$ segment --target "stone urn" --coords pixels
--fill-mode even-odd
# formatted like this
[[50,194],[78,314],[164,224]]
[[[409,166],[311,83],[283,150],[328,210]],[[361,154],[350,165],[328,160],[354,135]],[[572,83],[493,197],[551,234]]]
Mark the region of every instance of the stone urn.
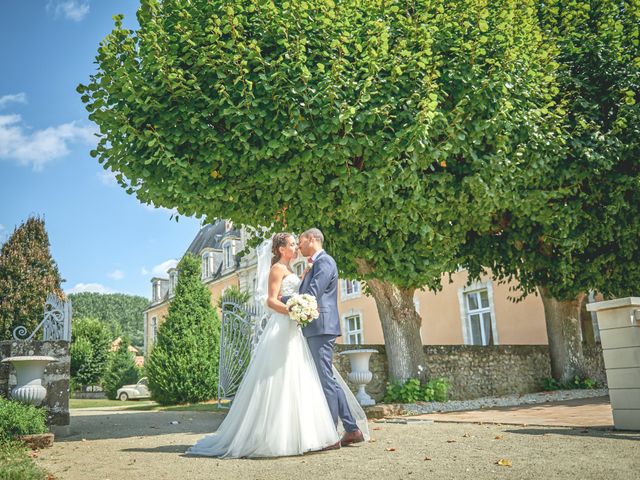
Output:
[[42,385],[45,368],[47,364],[57,360],[53,357],[47,356],[14,356],[2,360],[2,363],[11,363],[15,368],[17,380],[17,385],[12,389],[11,394],[12,398],[23,403],[39,406],[45,398],[47,393],[46,388]]
[[373,375],[369,368],[369,362],[371,355],[378,352],[373,349],[362,349],[360,350],[347,350],[340,353],[340,355],[345,355],[349,358],[351,366],[351,372],[347,375],[348,380],[357,385],[358,389],[355,396],[361,406],[370,406],[375,405],[375,401],[365,392],[365,387],[372,379]]

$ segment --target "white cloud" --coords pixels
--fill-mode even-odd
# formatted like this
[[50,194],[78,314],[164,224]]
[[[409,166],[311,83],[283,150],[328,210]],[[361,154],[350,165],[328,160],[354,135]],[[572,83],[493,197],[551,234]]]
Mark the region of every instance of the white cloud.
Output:
[[120,280],[124,278],[125,275],[124,272],[118,269],[116,269],[108,274],[107,276],[112,279],[116,280]]
[[12,102],[17,103],[27,103],[27,98],[25,93],[20,93],[16,94],[5,95],[0,97],[0,109],[5,107],[7,105]]
[[65,292],[67,294],[87,292],[106,293],[113,293],[113,290],[101,284],[97,283],[78,283],[73,287]]
[[142,267],[141,270],[141,275],[145,275],[145,276],[149,274],[150,272],[144,267]]
[[89,13],[90,7],[88,2],[84,0],[49,0],[46,6],[46,10],[54,15],[55,18],[63,17],[74,21],[79,22],[83,20],[85,16]]
[[98,173],[98,176],[100,180],[104,185],[109,186],[114,186],[118,185],[116,178],[116,173],[109,170],[105,170],[103,171]]
[[94,144],[96,140],[94,134],[95,128],[91,126],[80,126],[73,122],[30,132],[24,125],[20,115],[13,114],[9,115],[0,115],[0,159],[16,160],[20,165],[31,165],[35,171],[42,170],[45,164],[57,158],[67,155],[69,151],[69,144],[81,142],[87,144]]
[[179,261],[175,259],[171,259],[153,267],[152,271],[153,275],[158,276],[167,276],[167,271],[168,269],[176,267]]
[[4,225],[0,224],[0,231],[1,233],[4,229],[5,230],[6,227]]
[[172,215],[178,215],[177,209],[173,208],[174,209],[170,209],[163,207],[157,207],[152,203],[147,204],[143,203],[140,204],[146,209],[146,210],[156,212],[161,212],[166,213]]

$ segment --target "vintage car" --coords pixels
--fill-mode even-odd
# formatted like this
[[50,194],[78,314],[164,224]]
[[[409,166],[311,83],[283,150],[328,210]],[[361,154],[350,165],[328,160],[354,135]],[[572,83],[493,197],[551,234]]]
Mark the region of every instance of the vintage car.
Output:
[[125,385],[118,389],[116,397],[117,398],[122,401],[126,401],[132,399],[137,399],[150,398],[150,392],[147,385],[147,377],[143,377],[134,385]]

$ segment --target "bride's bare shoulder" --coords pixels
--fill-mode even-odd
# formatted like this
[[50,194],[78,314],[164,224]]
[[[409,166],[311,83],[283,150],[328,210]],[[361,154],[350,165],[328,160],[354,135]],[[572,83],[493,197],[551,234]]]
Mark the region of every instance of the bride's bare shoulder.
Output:
[[288,271],[286,267],[282,264],[277,262],[271,266],[270,272],[270,276],[276,276],[280,277],[285,275]]

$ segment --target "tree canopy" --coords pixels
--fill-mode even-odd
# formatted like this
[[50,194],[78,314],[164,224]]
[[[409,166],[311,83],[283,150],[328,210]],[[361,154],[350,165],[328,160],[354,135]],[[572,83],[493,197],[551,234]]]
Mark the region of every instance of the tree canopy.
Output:
[[[512,187],[515,176],[532,180],[546,175],[545,160],[556,133],[554,46],[544,38],[537,21],[535,2],[447,0],[443,2],[365,1],[164,1],[144,0],[138,10],[138,30],[124,29],[121,16],[115,17],[115,28],[100,45],[97,58],[98,70],[88,84],[77,87],[93,121],[98,124],[102,138],[93,154],[115,173],[119,182],[142,201],[177,209],[180,214],[228,218],[245,225],[268,225],[300,231],[313,225],[326,230],[330,250],[345,274],[380,278],[405,287],[437,286],[442,272],[456,267],[456,252],[470,230],[486,230],[517,194]],[[370,268],[358,270],[356,259],[366,260]]]
[[143,311],[149,306],[149,300],[145,297],[123,294],[104,294],[92,292],[69,294],[69,298],[72,302],[74,315],[80,317],[89,317],[98,319],[107,325],[114,340],[117,336],[128,336],[133,344],[139,347],[143,345],[143,336],[144,326]]
[[541,26],[558,45],[559,91],[556,100],[567,111],[562,126],[568,139],[560,154],[549,161],[552,172],[534,187],[525,180],[520,184],[527,193],[524,202],[515,202],[504,212],[505,222],[495,226],[491,235],[470,235],[465,246],[468,255],[465,263],[473,273],[489,266],[499,278],[517,278],[526,294],[542,286],[558,299],[570,299],[587,290],[596,290],[607,296],[623,296],[633,294],[640,285],[640,244],[637,239],[640,228],[640,34],[640,2],[636,0],[578,0],[566,5],[559,1],[545,1],[540,8]]

